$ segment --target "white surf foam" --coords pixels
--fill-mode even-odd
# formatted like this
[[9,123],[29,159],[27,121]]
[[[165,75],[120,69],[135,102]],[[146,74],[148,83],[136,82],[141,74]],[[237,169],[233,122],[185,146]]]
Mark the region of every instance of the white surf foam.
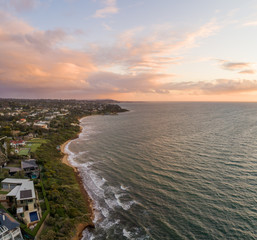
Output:
[[117,200],[121,197],[127,195],[124,193],[115,193],[114,195]]
[[101,222],[100,226],[104,229],[107,230],[114,226],[115,225],[119,224],[120,222],[120,220],[118,219],[115,221],[110,221],[109,219],[105,219],[105,220]]
[[123,236],[124,236],[129,239],[131,239],[131,232],[127,230],[124,228],[123,231]]
[[120,206],[125,210],[126,210],[126,211],[130,209],[132,205],[136,203],[133,199],[133,201],[126,202],[128,203],[123,203],[118,199],[117,201]]
[[89,152],[90,151],[82,151],[77,154],[80,156]]
[[87,228],[84,232],[83,230],[82,237],[82,239],[85,240],[91,240],[95,239],[95,235],[94,237],[93,233],[89,232]]
[[73,153],[75,152],[70,151],[69,147],[70,145],[74,140],[70,141],[66,146],[65,145],[64,152],[69,155],[68,156],[67,160],[69,161],[72,166],[77,167],[80,165],[74,160],[78,157],[78,154]]
[[128,189],[129,191],[129,187],[127,187],[122,184],[120,186],[121,190],[127,191]]
[[130,209],[132,205],[138,203],[134,200],[125,202],[122,202],[120,198],[123,196],[126,196],[126,193],[118,193],[114,194],[116,199],[119,206],[123,208],[123,209],[127,211],[128,210]]
[[101,208],[101,212],[106,219],[109,215],[109,211],[105,208]]
[[118,206],[118,203],[116,199],[112,199],[108,198],[109,199],[105,199],[105,201],[109,208],[113,209],[114,211],[114,208]]

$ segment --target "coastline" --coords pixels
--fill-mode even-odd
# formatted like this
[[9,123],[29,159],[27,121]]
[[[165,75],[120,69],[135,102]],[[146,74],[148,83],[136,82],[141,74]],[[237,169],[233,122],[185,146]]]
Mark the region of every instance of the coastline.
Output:
[[[80,240],[82,237],[82,232],[87,228],[94,228],[93,220],[94,218],[93,206],[93,202],[91,198],[89,196],[84,186],[83,181],[79,173],[79,170],[71,164],[68,160],[69,154],[68,155],[65,151],[65,147],[74,139],[71,139],[67,141],[60,146],[60,149],[63,155],[62,159],[61,160],[63,164],[65,164],[73,169],[77,182],[78,182],[81,193],[86,203],[87,203],[88,209],[90,216],[90,223],[81,223],[77,225],[76,229],[76,233],[72,240]],[[79,138],[79,134],[83,131],[83,127],[80,126],[80,131],[77,135],[77,138]],[[79,120],[82,119],[81,117]]]

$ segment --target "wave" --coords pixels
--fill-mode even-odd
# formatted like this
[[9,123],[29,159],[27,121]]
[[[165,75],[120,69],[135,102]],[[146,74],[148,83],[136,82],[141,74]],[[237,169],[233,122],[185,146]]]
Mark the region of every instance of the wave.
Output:
[[[94,239],[103,236],[101,239],[105,239],[105,232],[111,229],[116,229],[110,231],[118,231],[122,236],[122,229],[125,227],[124,222],[121,222],[122,215],[128,214],[128,213],[133,205],[137,204],[137,201],[133,199],[129,194],[130,187],[122,183],[118,185],[109,181],[104,177],[102,173],[98,168],[100,161],[98,161],[92,156],[88,156],[89,151],[84,149],[77,153],[70,150],[73,143],[80,146],[86,146],[86,144],[80,144],[90,139],[90,135],[94,135],[100,133],[100,131],[95,131],[94,127],[85,126],[83,121],[83,129],[78,138],[71,141],[65,146],[65,151],[68,155],[68,161],[77,168],[83,181],[84,186],[93,202],[94,214],[94,222],[97,229],[92,232],[85,230],[83,233],[83,239]],[[132,234],[132,231],[125,230],[124,234]]]
[[120,189],[125,191],[129,190],[129,187],[127,187],[122,184],[120,185]]
[[75,160],[78,156],[79,155],[73,152],[69,149],[70,144],[74,142],[76,139],[75,139],[73,140],[72,140],[65,146],[64,151],[67,155],[68,153],[68,160],[72,166],[77,167],[78,167],[78,164]]
[[130,239],[132,234],[130,234],[132,233],[124,228],[123,231],[123,236],[124,236],[129,239]]

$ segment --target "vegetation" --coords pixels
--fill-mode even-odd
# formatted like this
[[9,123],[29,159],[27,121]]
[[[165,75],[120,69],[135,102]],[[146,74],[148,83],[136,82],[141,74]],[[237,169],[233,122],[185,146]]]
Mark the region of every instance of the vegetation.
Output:
[[41,177],[49,204],[47,204],[50,209],[50,217],[46,222],[46,227],[41,235],[40,239],[70,239],[75,233],[76,225],[82,222],[86,223],[90,223],[89,207],[83,198],[74,172],[72,168],[61,163],[60,158],[63,157],[61,153],[57,151],[56,146],[60,145],[69,139],[76,137],[79,131],[79,126],[72,126],[67,124],[71,119],[67,119],[62,123],[67,127],[63,128],[59,128],[57,132],[49,135],[48,139],[49,141],[41,146],[36,152],[36,157],[43,166]]
[[33,139],[29,141],[27,141],[25,147],[23,148],[30,148],[30,153],[35,153],[36,151],[42,144],[47,142],[47,140],[45,139],[44,139],[37,138]]
[[[76,138],[80,130],[78,119],[85,116],[95,114],[114,114],[125,111],[113,101],[108,100],[104,101],[86,101],[64,100],[28,100],[6,99],[0,99],[0,137],[8,136],[4,141],[5,148],[0,149],[0,153],[6,151],[7,153],[9,166],[19,166],[21,160],[28,157],[35,158],[41,169],[40,180],[34,181],[39,197],[42,200],[40,204],[43,215],[40,221],[33,230],[28,229],[24,224],[20,224],[24,233],[31,237],[35,237],[39,229],[45,220],[45,226],[38,239],[43,240],[71,239],[75,235],[76,227],[79,223],[91,224],[90,213],[90,209],[81,192],[77,177],[72,168],[66,165],[61,162],[62,154],[59,150],[59,146],[70,139]],[[19,139],[26,140],[26,145],[22,147],[11,148],[10,141]],[[1,180],[9,176],[8,171],[2,170],[0,177]],[[19,178],[24,178],[24,171],[19,171],[13,176]],[[38,127],[34,123],[43,122],[47,127]],[[3,161],[5,161],[3,153]]]

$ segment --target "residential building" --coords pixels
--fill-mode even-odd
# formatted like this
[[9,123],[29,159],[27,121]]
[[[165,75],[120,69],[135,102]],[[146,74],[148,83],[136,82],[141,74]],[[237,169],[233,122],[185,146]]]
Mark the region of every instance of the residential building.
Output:
[[11,141],[10,142],[10,146],[14,148],[21,147],[21,146],[25,146],[26,144],[27,143],[23,140],[16,140],[18,141],[13,140]]
[[41,212],[39,206],[39,204],[34,187],[34,183],[28,179],[18,179],[6,178],[1,182],[2,188],[2,189],[7,190],[9,190],[9,192],[6,196],[7,201],[10,206],[15,206],[17,211],[17,216],[18,218],[23,220],[28,226],[32,225],[38,222],[40,218]]
[[5,211],[2,209],[0,209],[0,240],[23,240],[23,236],[22,236],[20,228],[20,224],[12,217]]
[[48,128],[48,127],[47,123],[43,121],[38,121],[40,122],[35,122],[34,125],[36,127],[40,127],[46,129]]
[[33,179],[37,178],[39,175],[39,168],[37,164],[35,159],[29,159],[27,160],[21,161],[21,169],[24,170],[25,175]]

